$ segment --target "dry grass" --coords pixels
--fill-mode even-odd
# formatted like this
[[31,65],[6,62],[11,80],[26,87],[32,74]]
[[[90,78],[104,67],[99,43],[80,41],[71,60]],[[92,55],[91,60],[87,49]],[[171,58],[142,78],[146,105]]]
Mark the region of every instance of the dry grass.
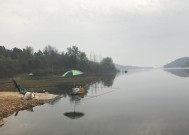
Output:
[[[90,83],[90,82],[98,80],[101,77],[93,76],[85,76],[83,77],[79,77],[63,78],[58,77],[54,78],[53,77],[51,78],[33,79],[17,77],[18,78],[14,78],[19,85],[23,87],[28,89],[33,88],[33,89],[42,88],[42,89],[48,87],[55,87],[62,86],[70,84],[75,84],[73,83],[79,84],[83,84]],[[15,88],[14,83],[13,85],[12,79],[7,79],[6,81],[0,80],[0,91],[18,91]]]

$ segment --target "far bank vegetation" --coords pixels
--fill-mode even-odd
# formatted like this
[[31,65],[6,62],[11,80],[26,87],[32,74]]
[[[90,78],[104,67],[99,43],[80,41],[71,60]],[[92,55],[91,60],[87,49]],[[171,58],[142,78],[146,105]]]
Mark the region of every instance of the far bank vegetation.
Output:
[[38,76],[53,75],[60,75],[66,71],[72,69],[77,69],[89,74],[114,73],[116,70],[115,66],[111,57],[102,58],[99,62],[97,62],[95,56],[93,60],[89,60],[85,52],[80,51],[78,47],[76,46],[69,47],[66,51],[59,52],[55,47],[48,45],[42,50],[44,51],[38,50],[36,53],[32,47],[28,46],[23,49],[18,49],[20,48],[15,47],[12,49],[7,49],[3,46],[0,46],[0,76],[1,78],[6,77],[12,77],[21,74],[25,74],[34,73],[32,74]]

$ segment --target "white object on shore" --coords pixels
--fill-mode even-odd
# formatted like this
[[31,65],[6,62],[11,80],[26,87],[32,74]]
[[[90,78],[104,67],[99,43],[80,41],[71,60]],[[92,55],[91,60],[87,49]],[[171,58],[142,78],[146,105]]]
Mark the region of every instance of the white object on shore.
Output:
[[33,73],[29,73],[29,76],[33,76]]
[[28,100],[33,99],[35,95],[34,94],[33,92],[26,92],[24,96],[24,100]]

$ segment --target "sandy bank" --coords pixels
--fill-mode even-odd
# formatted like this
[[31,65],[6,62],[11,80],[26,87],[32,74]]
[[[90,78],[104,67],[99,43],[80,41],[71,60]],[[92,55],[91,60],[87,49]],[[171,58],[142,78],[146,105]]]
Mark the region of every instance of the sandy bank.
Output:
[[41,105],[48,101],[55,99],[58,96],[53,94],[37,93],[35,94],[35,98],[34,98],[31,100],[23,100],[23,95],[18,92],[0,92],[0,126],[4,124],[3,118],[5,118],[11,115],[15,112],[19,112],[17,111],[28,109],[36,106]]

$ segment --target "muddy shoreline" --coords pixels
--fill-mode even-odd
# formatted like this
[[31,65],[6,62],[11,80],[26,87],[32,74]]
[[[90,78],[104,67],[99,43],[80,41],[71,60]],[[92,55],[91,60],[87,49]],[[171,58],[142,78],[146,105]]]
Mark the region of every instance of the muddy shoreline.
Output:
[[47,102],[56,98],[57,96],[57,95],[41,93],[38,93],[36,97],[34,99],[30,100],[25,100],[23,99],[23,95],[18,92],[0,92],[0,125],[1,127],[5,123],[3,119],[4,118],[6,118],[15,113],[22,110],[30,109],[36,106],[42,105]]

